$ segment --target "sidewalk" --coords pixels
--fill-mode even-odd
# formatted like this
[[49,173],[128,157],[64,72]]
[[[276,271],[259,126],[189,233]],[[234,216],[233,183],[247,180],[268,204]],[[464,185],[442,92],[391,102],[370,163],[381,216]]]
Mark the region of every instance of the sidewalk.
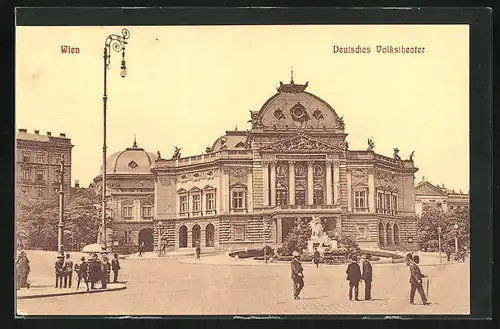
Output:
[[[189,250],[165,252],[167,254],[160,256],[157,251],[149,252],[143,252],[142,257],[138,256],[137,252],[132,254],[124,255],[118,258],[127,259],[150,259],[173,258],[183,258],[191,256],[195,257],[195,249],[187,249]],[[221,254],[226,252],[217,250],[206,250],[201,252],[201,256],[207,256],[207,257]]]
[[106,292],[111,291],[116,291],[126,289],[126,285],[123,283],[109,283],[106,289],[97,289],[86,291],[86,284],[81,284],[79,290],[76,290],[76,287],[68,288],[56,288],[53,286],[39,285],[31,284],[30,289],[22,288],[16,291],[17,299],[23,299],[36,298],[49,297],[71,295],[81,294],[98,293]]

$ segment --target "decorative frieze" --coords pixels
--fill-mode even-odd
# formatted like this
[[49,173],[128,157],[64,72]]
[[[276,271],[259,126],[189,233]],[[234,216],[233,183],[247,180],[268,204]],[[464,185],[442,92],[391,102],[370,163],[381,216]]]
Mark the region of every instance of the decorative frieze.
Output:
[[183,183],[192,181],[197,182],[195,181],[206,180],[212,180],[219,175],[219,170],[217,169],[210,169],[212,170],[208,170],[191,173],[181,174],[176,177],[176,182],[179,183]]

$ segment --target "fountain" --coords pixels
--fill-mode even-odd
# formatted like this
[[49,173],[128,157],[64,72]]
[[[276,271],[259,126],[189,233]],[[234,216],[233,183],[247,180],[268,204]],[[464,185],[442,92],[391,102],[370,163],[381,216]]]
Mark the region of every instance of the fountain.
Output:
[[309,224],[311,228],[312,233],[307,245],[308,252],[312,254],[314,252],[314,248],[317,247],[318,250],[322,255],[326,249],[332,250],[337,248],[337,240],[331,239],[324,231],[323,225],[319,219],[312,215],[312,220]]

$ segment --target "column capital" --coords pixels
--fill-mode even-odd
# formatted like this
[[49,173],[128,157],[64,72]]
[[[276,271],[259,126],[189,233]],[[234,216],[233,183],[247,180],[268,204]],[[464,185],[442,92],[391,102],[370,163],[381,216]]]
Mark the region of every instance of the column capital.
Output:
[[310,166],[314,165],[315,161],[311,160],[308,160],[307,162],[308,166]]
[[334,160],[332,159],[326,159],[325,163],[329,166],[331,166],[334,162]]
[[263,160],[261,161],[262,165],[267,166],[270,164],[270,160]]
[[295,165],[297,161],[295,160],[290,160],[289,163],[289,165],[294,166]]

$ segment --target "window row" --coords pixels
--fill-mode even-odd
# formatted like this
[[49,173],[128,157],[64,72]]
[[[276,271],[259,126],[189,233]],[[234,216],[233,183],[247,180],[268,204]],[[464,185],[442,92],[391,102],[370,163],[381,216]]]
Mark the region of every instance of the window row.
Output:
[[[215,228],[213,224],[208,224],[205,229],[205,247],[214,247],[215,235]],[[191,243],[192,247],[201,246],[201,227],[196,223],[191,230]],[[185,225],[181,225],[179,229],[179,248],[188,248],[188,229]]]
[[[22,161],[25,162],[30,162],[31,158],[31,153],[28,151],[23,151],[22,157]],[[43,153],[38,152],[37,154],[36,152],[36,163],[41,163],[39,164],[45,163],[45,158]],[[54,163],[60,163],[61,160],[66,158],[65,157],[63,153],[59,154],[55,154],[53,158]]]
[[209,192],[204,194],[199,193],[193,194],[188,194],[180,195],[179,200],[179,212],[182,214],[192,212],[202,212],[202,197],[206,198],[205,199],[205,207],[204,211],[214,211],[216,206],[215,201],[215,192]]
[[390,214],[397,214],[398,210],[398,203],[397,194],[381,191],[377,191],[377,212],[379,213]]
[[[45,181],[45,171],[40,170],[36,170],[38,171],[35,171],[35,180],[38,181]],[[32,178],[31,170],[29,169],[22,169],[22,179],[25,180],[31,180]],[[59,182],[60,178],[60,170],[56,170],[53,175],[53,182]]]
[[[36,189],[36,197],[44,197],[46,188],[38,187]],[[29,193],[30,187],[26,186],[22,186],[21,188],[21,192],[25,195],[28,195]]]
[[[279,183],[276,190],[276,205],[289,205],[289,191],[287,186],[283,184]],[[307,195],[307,190],[303,185],[299,184],[295,188],[295,205],[306,205],[308,200]],[[321,205],[325,204],[325,194],[321,185],[317,184],[313,186],[313,205]]]
[[[144,218],[152,218],[153,216],[153,205],[143,205],[141,209],[141,217]],[[121,209],[122,211],[122,217],[125,218],[132,218],[133,216],[133,208],[135,208],[131,205],[123,205]]]
[[378,229],[379,237],[379,245],[396,245],[396,246],[400,244],[399,227],[396,223],[392,225],[390,223],[386,223],[386,225],[380,222],[379,225]]

